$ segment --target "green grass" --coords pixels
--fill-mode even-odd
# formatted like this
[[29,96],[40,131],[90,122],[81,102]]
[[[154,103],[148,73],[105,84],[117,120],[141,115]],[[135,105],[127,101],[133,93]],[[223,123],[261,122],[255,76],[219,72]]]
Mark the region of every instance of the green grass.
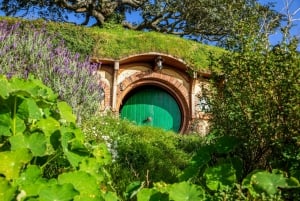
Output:
[[84,55],[89,55],[97,58],[118,59],[135,54],[138,54],[152,52],[157,52],[171,55],[186,62],[188,66],[196,70],[201,70],[208,69],[209,63],[209,55],[219,56],[225,51],[220,48],[203,44],[172,35],[153,32],[137,31],[125,29],[119,25],[107,24],[104,28],[94,27],[86,27],[65,23],[46,22],[42,20],[38,20],[30,21],[17,18],[13,18],[1,17],[0,20],[6,20],[12,23],[20,21],[24,24],[30,24],[39,27],[45,26],[50,33],[55,33],[65,40],[66,44],[71,51],[80,53]]

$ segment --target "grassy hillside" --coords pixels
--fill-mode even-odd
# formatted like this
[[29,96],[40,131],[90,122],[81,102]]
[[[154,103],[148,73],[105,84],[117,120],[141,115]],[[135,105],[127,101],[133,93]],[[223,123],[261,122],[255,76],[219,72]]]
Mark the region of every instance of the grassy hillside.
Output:
[[1,17],[0,20],[6,20],[12,23],[21,22],[22,25],[40,27],[45,27],[50,34],[58,34],[58,38],[64,40],[71,51],[80,53],[84,55],[89,55],[93,57],[100,58],[119,59],[134,54],[153,52],[158,52],[168,54],[183,60],[190,66],[196,69],[207,69],[209,64],[209,55],[212,54],[218,56],[225,50],[219,48],[203,44],[193,41],[181,38],[176,36],[153,32],[148,32],[136,31],[125,29],[118,25],[107,24],[104,28],[94,27],[86,27],[65,23],[60,23],[48,22],[41,20],[28,21],[26,20],[14,18]]

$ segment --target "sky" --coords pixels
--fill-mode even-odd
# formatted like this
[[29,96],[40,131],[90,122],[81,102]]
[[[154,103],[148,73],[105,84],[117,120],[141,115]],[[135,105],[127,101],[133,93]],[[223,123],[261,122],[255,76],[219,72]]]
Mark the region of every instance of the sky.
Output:
[[[286,12],[286,2],[288,2],[288,4],[289,12],[292,14],[294,21],[293,20],[294,26],[291,30],[291,34],[296,37],[300,39],[300,0],[258,0],[258,2],[264,5],[268,4],[269,3],[274,3],[274,10],[275,10],[283,14],[287,13]],[[270,38],[271,43],[273,44],[277,44],[281,40],[282,36],[279,30],[277,30]],[[136,14],[132,14],[134,15],[129,15],[127,16],[127,20],[131,22],[139,21],[139,16]],[[69,19],[76,23],[80,22],[79,23],[83,21],[83,19],[78,20],[77,18],[72,17]],[[0,11],[0,16],[4,16],[4,13]],[[298,46],[298,50],[300,51],[300,43]],[[0,0],[1,3],[3,1],[1,0]]]
[[[286,2],[290,3],[288,4],[289,12],[292,14],[294,21],[293,20],[294,27],[292,27],[291,32],[292,35],[297,37],[300,41],[300,0],[259,0],[260,3],[264,5],[265,5],[271,2],[274,2],[274,10],[275,10],[285,15],[287,12],[286,8],[287,8],[285,1]],[[271,43],[274,44],[278,43],[281,39],[281,34],[279,30],[277,30],[270,38]],[[298,50],[300,51],[300,43],[298,46]]]

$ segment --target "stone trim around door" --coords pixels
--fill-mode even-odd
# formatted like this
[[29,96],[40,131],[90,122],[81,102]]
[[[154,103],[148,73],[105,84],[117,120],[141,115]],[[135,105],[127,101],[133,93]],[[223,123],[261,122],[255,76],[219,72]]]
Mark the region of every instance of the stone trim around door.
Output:
[[190,98],[188,90],[176,79],[168,75],[150,70],[136,73],[128,77],[120,83],[118,84],[117,89],[117,97],[118,97],[116,105],[116,112],[119,112],[123,101],[127,94],[133,90],[139,87],[144,86],[156,86],[161,88],[165,90],[173,96],[177,102],[181,111],[182,115],[182,120],[181,124],[180,133],[184,133],[188,128],[191,117],[189,104]]

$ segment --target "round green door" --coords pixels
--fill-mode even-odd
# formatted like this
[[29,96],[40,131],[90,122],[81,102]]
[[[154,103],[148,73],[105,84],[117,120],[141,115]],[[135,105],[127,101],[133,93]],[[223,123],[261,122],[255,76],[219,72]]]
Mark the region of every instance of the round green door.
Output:
[[181,122],[181,112],[178,105],[176,101],[170,94],[163,90],[157,87],[151,86],[141,88],[133,93],[129,94],[123,105],[121,109],[121,117],[135,122],[139,125],[149,125],[162,128],[166,130],[172,130],[178,132],[180,128]]

